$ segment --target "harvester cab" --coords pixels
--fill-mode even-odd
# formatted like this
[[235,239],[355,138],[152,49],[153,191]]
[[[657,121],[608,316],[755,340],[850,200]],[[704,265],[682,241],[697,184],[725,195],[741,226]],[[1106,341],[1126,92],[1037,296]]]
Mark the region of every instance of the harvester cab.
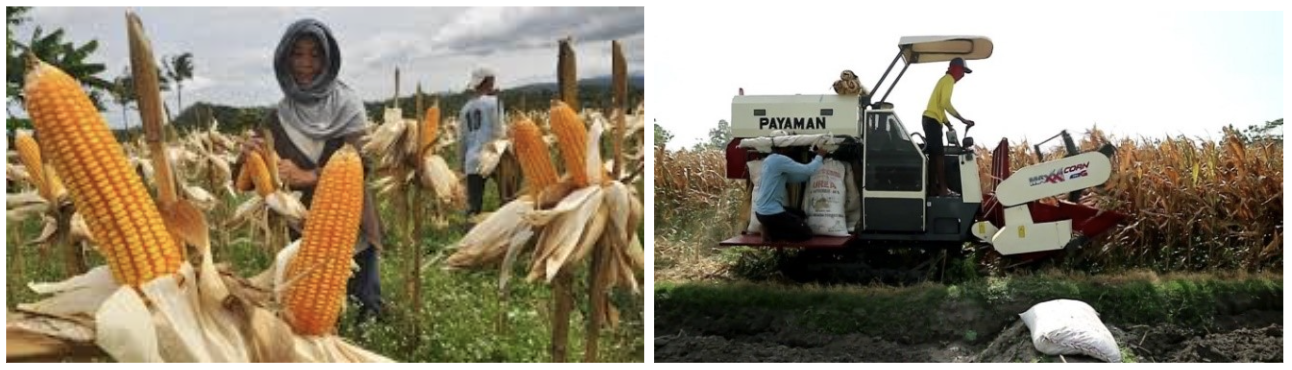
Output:
[[[842,162],[849,185],[845,200],[848,224],[847,234],[818,234],[805,242],[768,242],[763,240],[760,227],[751,216],[750,226],[740,235],[721,241],[719,245],[836,250],[898,246],[960,250],[968,244],[990,247],[1003,256],[1030,256],[1072,248],[1118,223],[1124,216],[1111,212],[1103,212],[1075,202],[1084,189],[1101,185],[1111,177],[1111,146],[1080,154],[1067,132],[1060,133],[1068,149],[1066,157],[1010,171],[1008,141],[1002,139],[992,155],[990,177],[980,181],[979,159],[967,127],[962,139],[953,128],[947,134],[945,147],[946,178],[952,191],[963,195],[929,196],[928,155],[922,135],[909,131],[887,96],[913,64],[948,62],[953,59],[986,60],[994,51],[991,39],[979,36],[921,36],[900,38],[899,51],[869,95],[823,95],[735,96],[732,103],[732,141],[726,146],[727,178],[747,180],[747,191],[752,192],[762,159],[776,147],[796,147],[795,160],[810,160],[810,146],[824,144],[831,160]],[[812,218],[820,203],[803,184],[789,184],[787,206],[803,209]],[[900,60],[902,67],[881,97],[878,93]],[[1070,197],[1050,204],[1039,201],[1065,194]]]

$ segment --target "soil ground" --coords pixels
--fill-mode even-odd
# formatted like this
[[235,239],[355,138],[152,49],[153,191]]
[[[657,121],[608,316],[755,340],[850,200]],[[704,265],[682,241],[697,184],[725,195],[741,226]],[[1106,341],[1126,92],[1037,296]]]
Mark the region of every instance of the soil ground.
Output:
[[1035,350],[1030,333],[1017,314],[1042,301],[1059,298],[1083,300],[1093,306],[1116,340],[1124,362],[1283,362],[1283,315],[1281,277],[1160,277],[1151,275],[1086,279],[1057,276],[1010,279],[1008,284],[992,282],[951,286],[933,284],[911,287],[831,287],[736,283],[683,283],[656,287],[654,353],[656,362],[1078,362],[1099,360],[1081,355],[1049,356]]
[[[1048,356],[1037,351],[1032,344],[1028,330],[1021,320],[1016,320],[987,344],[969,344],[962,341],[940,341],[928,343],[904,344],[897,340],[858,334],[829,334],[799,326],[778,325],[766,332],[750,333],[711,333],[678,331],[668,335],[657,336],[654,341],[656,362],[1064,362],[1086,362],[1098,360],[1081,355],[1063,356]],[[1209,333],[1176,325],[1136,325],[1124,328],[1109,324],[1110,329],[1123,351],[1123,360],[1142,362],[1283,362],[1283,343],[1282,311],[1251,311],[1244,314],[1220,318],[1227,330]]]

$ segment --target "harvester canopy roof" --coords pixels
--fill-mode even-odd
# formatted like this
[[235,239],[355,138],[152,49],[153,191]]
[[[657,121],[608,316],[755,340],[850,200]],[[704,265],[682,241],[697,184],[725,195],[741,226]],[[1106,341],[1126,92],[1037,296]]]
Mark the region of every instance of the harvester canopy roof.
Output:
[[903,60],[908,64],[946,62],[958,57],[967,60],[977,60],[989,58],[993,51],[993,43],[988,37],[982,36],[904,36],[899,39],[899,46]]

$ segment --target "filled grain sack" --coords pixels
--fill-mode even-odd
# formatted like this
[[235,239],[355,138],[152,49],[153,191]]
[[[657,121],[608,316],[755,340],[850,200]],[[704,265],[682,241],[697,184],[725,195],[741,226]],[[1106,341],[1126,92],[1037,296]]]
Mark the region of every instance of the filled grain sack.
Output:
[[1065,355],[1082,354],[1108,362],[1121,362],[1120,350],[1113,336],[1099,318],[1097,312],[1086,303],[1074,300],[1058,299],[1037,304],[1020,315],[1030,332],[1033,343],[1037,350],[1048,355]]
[[848,227],[845,213],[846,203],[846,187],[844,179],[847,171],[845,163],[832,159],[825,159],[822,166],[810,179],[807,187],[804,204],[804,211],[808,217],[807,223],[815,235],[840,236],[849,236]]

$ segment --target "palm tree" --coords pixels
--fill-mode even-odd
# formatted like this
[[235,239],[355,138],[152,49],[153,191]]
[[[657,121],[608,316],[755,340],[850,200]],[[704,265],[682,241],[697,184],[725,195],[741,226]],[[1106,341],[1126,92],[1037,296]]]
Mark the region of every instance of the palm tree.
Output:
[[[10,95],[20,102],[26,102],[20,88],[23,82],[26,69],[22,54],[31,53],[40,59],[62,70],[77,80],[88,90],[89,96],[99,110],[105,109],[103,103],[103,93],[112,91],[112,83],[97,76],[106,69],[103,63],[88,63],[89,56],[99,47],[96,39],[79,46],[63,40],[65,32],[60,28],[46,35],[42,27],[37,26],[29,41],[24,43],[14,41],[13,53],[7,56],[7,63],[6,79],[9,90],[16,90]],[[9,22],[14,22],[14,18],[10,18]]]
[[185,52],[179,55],[164,58],[165,71],[164,73],[167,78],[175,83],[177,90],[177,107],[176,111],[183,112],[182,101],[182,84],[184,80],[191,79],[194,67],[193,62],[193,56],[191,52]]
[[[6,7],[7,25],[6,55],[9,56],[9,65],[13,65],[15,47],[14,34],[14,29],[31,19],[25,14],[30,11],[31,7]],[[20,88],[14,83],[7,83],[7,96],[12,97],[16,96],[19,92]]]
[[122,123],[127,132],[129,129],[128,117],[129,105],[136,100],[137,95],[135,91],[134,83],[130,68],[126,65],[120,75],[113,80],[113,88],[111,91],[113,101],[122,107],[123,120]]
[[[13,61],[20,61],[15,55],[16,45],[14,38],[14,30],[31,19],[25,14],[30,11],[31,7],[6,7],[7,29],[6,50],[7,62],[9,66],[16,66]],[[21,92],[21,86],[15,80],[7,80],[6,87],[6,110],[8,113],[9,107],[9,102],[15,99]],[[7,127],[12,126],[11,120],[7,120]],[[12,69],[17,67],[8,67],[7,70]],[[12,112],[8,116],[13,117]]]
[[[122,107],[123,120],[122,121],[123,128],[127,133],[130,130],[129,117],[128,113],[131,108],[131,104],[138,100],[138,96],[133,78],[133,74],[130,66],[124,66],[120,75],[113,79],[112,84],[112,88],[109,92],[114,102]],[[159,90],[168,92],[170,83],[164,76],[159,78]]]

